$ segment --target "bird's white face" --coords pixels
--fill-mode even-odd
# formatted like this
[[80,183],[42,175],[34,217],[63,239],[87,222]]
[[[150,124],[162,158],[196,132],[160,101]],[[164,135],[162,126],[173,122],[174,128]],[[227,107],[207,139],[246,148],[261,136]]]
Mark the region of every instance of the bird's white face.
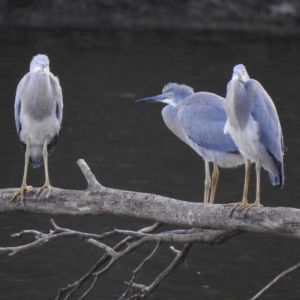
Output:
[[43,55],[36,55],[31,62],[30,67],[30,72],[34,73],[39,72],[49,73],[50,69],[49,68],[49,60],[47,56]]
[[241,81],[245,81],[249,79],[249,76],[244,66],[245,65],[240,64],[240,65],[235,66],[233,70],[233,74],[232,79],[236,79]]
[[164,103],[174,106],[176,106],[176,102],[175,104],[172,93],[168,93],[164,94],[165,98],[160,102]]

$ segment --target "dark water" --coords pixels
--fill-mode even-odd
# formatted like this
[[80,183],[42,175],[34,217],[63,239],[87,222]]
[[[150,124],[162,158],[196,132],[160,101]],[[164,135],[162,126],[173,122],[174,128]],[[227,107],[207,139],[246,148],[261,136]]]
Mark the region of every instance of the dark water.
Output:
[[[1,188],[20,186],[23,172],[24,154],[17,141],[13,116],[13,106],[16,86],[22,76],[27,72],[32,56],[38,53],[49,54],[52,72],[60,78],[64,96],[64,114],[63,125],[56,150],[50,157],[50,181],[55,186],[68,189],[84,189],[87,184],[75,162],[80,158],[84,158],[102,185],[114,188],[154,193],[189,201],[198,201],[202,199],[204,174],[203,162],[192,150],[170,133],[163,123],[160,112],[163,107],[159,104],[134,104],[135,99],[161,93],[162,86],[169,82],[184,83],[194,87],[195,91],[210,91],[223,96],[234,65],[240,63],[245,64],[250,75],[261,82],[272,97],[278,110],[288,151],[285,158],[286,183],[283,190],[271,186],[264,172],[262,178],[262,201],[265,206],[289,206],[299,208],[299,159],[300,140],[298,130],[300,123],[298,116],[300,105],[300,40],[256,39],[233,35],[202,33],[106,32],[60,31],[55,32],[10,30],[1,30],[0,35],[0,86]],[[220,246],[212,247],[200,244],[194,246],[187,262],[188,268],[182,265],[165,281],[155,293],[153,299],[249,299],[280,272],[298,262],[300,241],[273,236],[245,234]],[[9,257],[5,255],[0,258],[0,299],[54,299],[59,288],[73,282],[87,271],[103,252],[76,239],[54,241],[20,255]],[[110,272],[87,299],[117,299],[125,289],[123,282],[130,278],[131,271],[154,246],[150,244],[121,262]],[[62,227],[98,233],[115,227],[135,230],[150,224],[148,221],[111,216],[85,217],[55,216],[55,221]],[[20,213],[10,213],[0,215],[0,246],[18,245],[31,240],[28,236],[21,240],[10,239],[10,234],[26,229],[49,231],[51,216]],[[235,202],[241,200],[244,172],[243,167],[235,170],[221,170],[216,203]],[[286,278],[261,299],[300,299],[299,271]],[[173,257],[166,244],[139,279],[139,283],[150,283],[153,278],[166,267]],[[29,169],[28,183],[40,187],[44,182],[44,169]],[[250,199],[254,199],[254,181],[253,177]]]

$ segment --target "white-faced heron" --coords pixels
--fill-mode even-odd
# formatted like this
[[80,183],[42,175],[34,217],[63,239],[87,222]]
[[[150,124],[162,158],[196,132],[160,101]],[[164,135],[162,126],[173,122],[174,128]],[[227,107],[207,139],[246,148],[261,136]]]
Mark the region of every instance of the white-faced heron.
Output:
[[31,186],[27,186],[26,181],[28,165],[29,160],[34,168],[41,166],[44,160],[45,170],[45,184],[39,189],[38,194],[45,188],[51,189],[48,172],[48,155],[54,150],[60,128],[62,117],[63,104],[62,97],[62,92],[58,78],[50,72],[48,56],[39,54],[33,58],[30,64],[30,71],[21,80],[18,84],[15,101],[15,120],[18,137],[22,147],[26,149],[25,154],[25,163],[23,181],[20,189],[15,194],[10,201],[13,201],[19,194],[24,204],[24,192],[33,188]]
[[[245,167],[246,166],[244,192],[242,202],[235,204],[235,208],[247,210],[254,206],[261,206],[260,201],[260,174],[261,166],[268,172],[270,181],[274,185],[282,187],[284,183],[283,155],[284,151],[283,139],[281,127],[278,115],[274,104],[272,100],[260,83],[254,79],[250,79],[244,65],[240,64],[234,67],[232,78],[227,87],[227,94],[225,102],[225,106],[227,117],[227,121],[223,132],[230,133],[240,151],[246,160]],[[252,204],[248,204],[248,188],[250,173],[250,163],[255,161],[257,178],[256,189],[256,201]]]
[[[195,93],[191,87],[174,83],[169,83],[164,87],[161,95],[138,100],[135,102],[161,102],[169,104],[163,108],[162,113],[163,118],[166,125],[174,134],[198,153],[205,161],[205,171],[206,175],[204,189],[204,203],[214,203],[216,188],[219,175],[218,166],[227,168],[236,167],[244,163],[244,159],[240,153],[232,138],[228,135],[224,134],[223,130],[226,120],[226,115],[224,105],[224,99],[212,93],[204,92]],[[209,162],[213,162],[214,164],[212,179],[210,177]]]

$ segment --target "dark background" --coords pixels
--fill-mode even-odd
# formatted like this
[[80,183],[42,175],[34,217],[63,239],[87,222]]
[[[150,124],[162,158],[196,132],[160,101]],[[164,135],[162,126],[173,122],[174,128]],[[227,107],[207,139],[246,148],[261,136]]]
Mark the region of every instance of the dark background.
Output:
[[[187,201],[203,201],[204,162],[194,151],[180,141],[166,128],[161,117],[162,104],[134,104],[135,100],[160,93],[164,85],[169,82],[184,83],[193,87],[195,91],[207,91],[225,96],[227,82],[231,79],[233,65],[244,63],[250,76],[260,81],[271,96],[277,108],[283,130],[285,143],[289,150],[285,156],[285,187],[281,189],[271,186],[264,171],[262,175],[262,203],[266,206],[286,206],[299,208],[299,122],[300,74],[299,6],[298,1],[237,1],[28,1],[1,1],[0,26],[0,134],[1,138],[0,179],[1,188],[19,187],[23,176],[24,154],[18,143],[15,129],[13,108],[16,86],[28,69],[32,57],[39,53],[47,54],[51,62],[51,71],[59,77],[64,95],[64,117],[57,147],[49,159],[50,180],[53,186],[68,189],[84,189],[87,184],[75,162],[80,158],[85,159],[100,182],[107,187],[159,194]],[[279,273],[299,262],[299,241],[275,236],[244,234],[217,247],[199,244],[194,246],[187,261],[168,277],[154,294],[152,299],[249,299]],[[77,239],[54,241],[20,255],[11,257],[4,255],[0,257],[0,299],[54,299],[58,290],[82,276],[97,260],[103,252]],[[128,281],[132,271],[155,245],[149,244],[118,264],[86,299],[118,299],[125,288],[124,281]],[[117,228],[136,230],[152,223],[143,220],[110,216],[89,217],[53,216],[58,225],[77,230],[99,233]],[[48,232],[51,228],[49,215],[36,215],[19,212],[0,215],[0,246],[18,245],[31,241],[31,236],[22,240],[12,239],[10,235],[23,229],[34,229]],[[244,168],[221,169],[216,203],[240,202],[242,195]],[[297,272],[283,280],[261,299],[300,299],[299,281],[300,276]],[[167,243],[139,277],[139,282],[147,284],[171,262],[173,256]],[[28,183],[39,188],[44,182],[44,167],[37,169],[29,168]],[[249,200],[254,202],[255,178],[253,169]]]

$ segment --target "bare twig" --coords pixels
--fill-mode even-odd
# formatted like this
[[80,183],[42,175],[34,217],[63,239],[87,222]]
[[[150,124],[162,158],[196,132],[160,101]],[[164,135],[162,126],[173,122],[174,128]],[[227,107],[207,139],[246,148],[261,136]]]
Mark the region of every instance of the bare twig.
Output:
[[[47,234],[34,230],[23,230],[22,232],[12,235],[14,237],[20,237],[25,234],[33,234],[36,240],[23,246],[0,248],[0,253],[7,252],[12,255],[34,247],[39,246],[54,239],[74,236],[79,237],[92,244],[105,250],[106,252],[92,269],[78,281],[59,291],[56,300],[60,299],[62,295],[68,292],[65,299],[68,299],[89,277],[94,276],[94,280],[90,286],[85,292],[80,299],[83,299],[95,286],[104,273],[109,271],[112,266],[120,259],[146,243],[152,241],[157,241],[159,246],[163,242],[199,242],[213,244],[215,245],[223,242],[228,239],[241,233],[240,231],[228,232],[220,230],[206,230],[202,229],[176,230],[153,234],[149,233],[157,228],[162,224],[158,223],[150,227],[137,232],[133,231],[115,229],[115,230],[101,234],[94,234],[77,231],[59,227],[52,219],[51,223],[54,228]],[[110,247],[105,244],[98,241],[117,235],[123,235],[127,237],[113,248]],[[139,268],[142,268],[143,264],[153,256],[148,257],[150,258],[146,258]],[[109,263],[99,271],[100,266],[107,262]],[[175,250],[178,257],[182,251]],[[133,287],[135,276],[129,287]],[[116,252],[125,246],[124,250]]]
[[178,252],[176,256],[172,262],[163,272],[159,274],[151,284],[147,286],[139,284],[134,283],[133,287],[137,288],[141,289],[140,290],[137,294],[133,295],[128,298],[124,298],[124,300],[145,299],[149,297],[158,287],[165,278],[169,275],[183,262],[184,262],[191,249],[193,245],[193,243],[188,243],[186,244],[185,244],[182,250]]
[[88,185],[88,189],[104,189],[105,187],[100,184],[95,177],[86,163],[83,159],[79,159],[77,162],[77,163],[81,170],[83,174],[87,181]]
[[298,263],[298,264],[286,270],[280,274],[273,280],[264,288],[252,298],[251,299],[251,300],[255,300],[259,299],[262,294],[263,294],[274,285],[281,279],[293,272],[300,268],[300,263]]
[[156,246],[149,256],[145,258],[137,268],[133,271],[133,275],[129,283],[125,282],[127,285],[128,283],[128,287],[124,294],[121,296],[119,300],[123,300],[131,291],[134,284],[135,279],[136,279],[139,272],[145,264],[148,261],[156,254],[160,247],[162,243],[163,242],[158,242]]
[[[107,255],[103,255],[91,269],[82,277],[78,280],[73,283],[74,284],[70,284],[65,288],[61,288],[58,292],[58,294],[55,300],[59,300],[64,293],[69,292],[65,298],[65,300],[69,299],[82,285],[85,282],[90,278],[92,277],[94,272],[96,272],[98,268],[109,260],[111,258]],[[163,224],[158,222],[148,227],[147,227],[140,230],[138,231],[144,233],[149,233],[154,231],[158,229]],[[124,246],[129,242],[134,239],[134,237],[128,236],[112,248],[116,251],[120,249]]]
[[170,250],[176,254],[177,254],[181,251],[176,249],[172,246],[170,246]]
[[9,255],[13,255],[19,252],[27,250],[34,247],[39,246],[54,239],[76,236],[81,238],[107,251],[110,255],[114,255],[114,250],[101,243],[100,243],[95,240],[101,240],[118,235],[130,236],[139,239],[136,243],[131,244],[126,249],[126,253],[121,253],[121,255],[127,255],[127,251],[133,251],[133,250],[146,242],[152,241],[177,242],[195,242],[210,243],[215,245],[223,242],[232,237],[242,233],[241,231],[237,231],[207,230],[193,230],[175,231],[178,232],[184,232],[183,234],[179,233],[167,232],[155,234],[151,234],[140,231],[139,232],[124,230],[120,230],[116,229],[112,231],[101,234],[94,234],[71,230],[57,226],[52,219],[51,222],[55,229],[51,230],[49,234],[47,234],[34,230],[24,230],[19,233],[13,234],[12,237],[20,237],[25,234],[33,234],[36,240],[25,245],[14,247],[4,247],[0,248],[0,253],[9,253]]
[[[190,231],[184,231],[184,234],[176,234],[167,232],[155,234],[148,234],[140,232],[127,231],[123,230],[119,230],[115,230],[118,234],[125,235],[129,235],[140,239],[130,244],[122,251],[118,252],[114,255],[109,255],[110,259],[108,263],[105,267],[98,271],[93,273],[94,279],[90,286],[80,298],[80,300],[85,298],[94,288],[102,276],[110,270],[113,265],[120,259],[124,257],[139,247],[150,241],[155,241],[159,242],[166,241],[180,241],[180,235],[183,239],[183,241],[193,241],[207,243],[212,243],[217,240],[217,236],[227,236],[223,231],[205,230],[200,230],[198,231],[194,229],[189,230],[193,233],[185,233]],[[170,268],[165,271],[167,273],[162,273],[157,282],[154,282],[151,287],[151,291],[157,288],[161,281],[169,274],[169,269],[171,273],[177,266],[175,259],[174,265],[171,265]],[[182,251],[179,251],[176,257],[182,257]],[[229,239],[237,234],[233,235],[228,235]],[[101,242],[101,248],[105,247]]]
[[86,241],[106,251],[109,256],[113,257],[117,257],[119,254],[110,247],[103,243],[101,243],[93,239],[89,239]]

